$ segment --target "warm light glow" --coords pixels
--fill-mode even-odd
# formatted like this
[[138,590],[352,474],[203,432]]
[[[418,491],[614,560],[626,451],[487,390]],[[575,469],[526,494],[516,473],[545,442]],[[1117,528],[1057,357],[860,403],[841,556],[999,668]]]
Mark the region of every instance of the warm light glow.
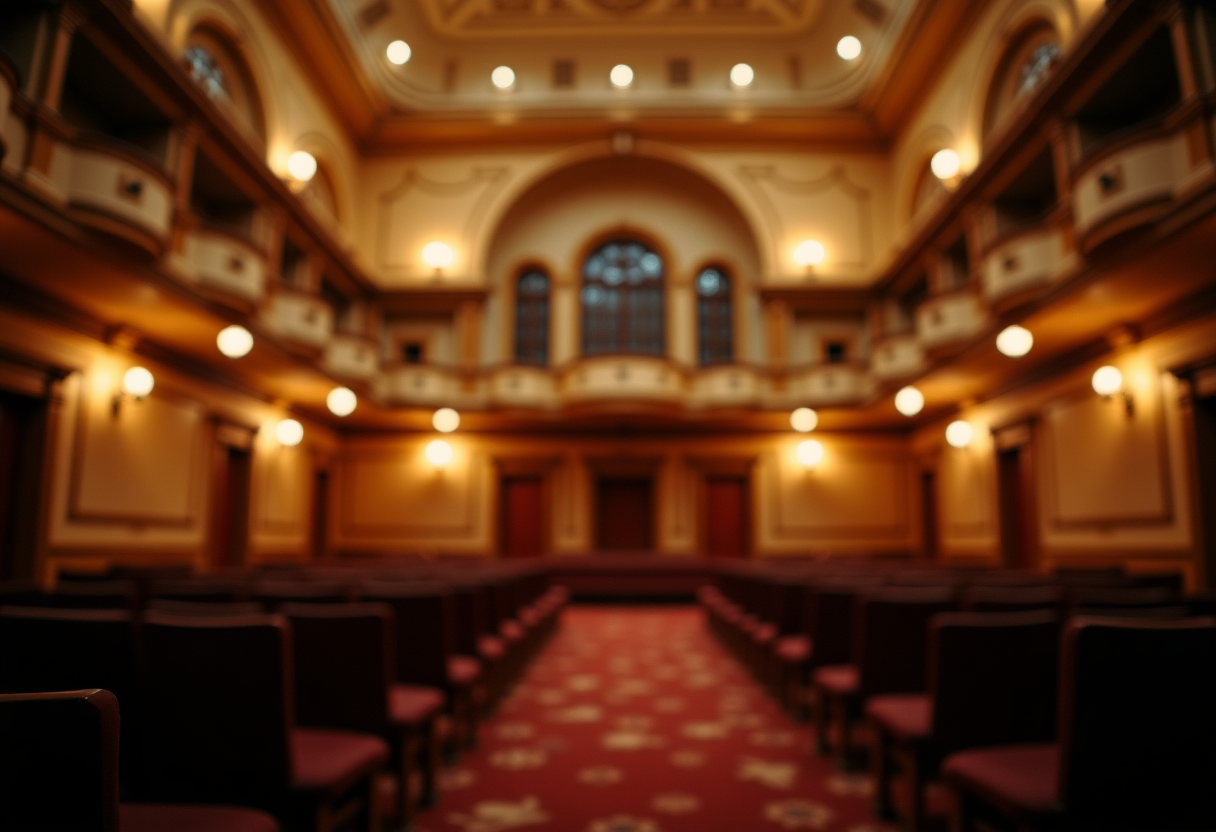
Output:
[[906,386],[897,392],[894,399],[895,408],[904,416],[911,417],[921,412],[924,406],[924,396],[916,387]]
[[836,50],[839,57],[845,60],[851,61],[860,56],[862,49],[862,45],[859,39],[854,36],[849,35],[841,38],[837,43]]
[[1016,325],[1012,325],[1001,331],[996,339],[996,347],[1004,355],[1015,358],[1024,356],[1031,350],[1034,340],[1032,333],[1026,328]]
[[386,50],[386,54],[389,61],[396,65],[402,65],[406,63],[411,59],[412,51],[407,43],[401,40],[395,40],[389,44]]
[[294,151],[288,158],[287,169],[290,178],[298,182],[308,182],[315,176],[317,169],[317,160],[312,154],[302,150]]
[[436,431],[446,433],[450,433],[454,431],[459,427],[460,421],[460,414],[454,409],[445,407],[437,410],[433,415],[432,420],[432,424]]
[[331,413],[340,417],[349,416],[357,407],[357,395],[347,387],[336,387],[329,392],[326,401],[327,406]]
[[755,75],[753,68],[749,65],[745,63],[738,63],[731,68],[729,76],[731,83],[738,87],[744,87],[748,86],[753,82]]
[[275,435],[280,444],[287,447],[293,447],[297,445],[301,442],[304,435],[304,429],[299,421],[292,419],[284,419],[277,423],[275,430]]
[[960,157],[956,151],[949,148],[945,148],[936,152],[931,159],[930,166],[932,172],[939,180],[948,180],[958,175],[961,167]]
[[154,387],[154,379],[152,373],[142,366],[135,366],[128,369],[123,376],[122,385],[123,392],[136,399],[141,399],[150,394]]
[[796,449],[795,455],[798,462],[807,468],[813,468],[820,464],[824,456],[824,449],[822,444],[816,440],[808,440],[799,444]]
[[634,72],[630,66],[623,64],[618,64],[611,69],[609,77],[612,85],[618,88],[627,88],[632,84],[634,77]]
[[1097,369],[1092,376],[1091,383],[1095,392],[1103,396],[1111,396],[1121,391],[1123,386],[1123,379],[1121,371],[1114,366],[1106,365]]
[[451,265],[454,259],[454,253],[451,247],[444,243],[437,241],[432,241],[424,246],[421,253],[423,262],[428,266],[435,269],[442,269]]
[[499,66],[492,71],[491,76],[491,81],[494,86],[501,90],[505,90],[509,89],[515,84],[516,76],[514,71],[509,66]]
[[953,447],[961,449],[967,447],[971,442],[973,438],[974,432],[972,425],[965,421],[957,420],[948,425],[945,432],[946,441]]
[[806,267],[821,264],[824,260],[827,253],[823,244],[815,240],[804,240],[794,249],[793,256],[794,261],[800,266]]
[[818,423],[818,415],[816,411],[810,408],[805,407],[801,407],[794,410],[790,416],[790,423],[792,428],[796,431],[804,433],[812,431],[815,429]]
[[234,359],[243,357],[251,351],[254,341],[252,334],[242,326],[232,325],[221,330],[217,336],[217,346],[220,352],[227,357]]
[[434,467],[443,467],[451,461],[453,454],[452,447],[448,442],[441,440],[435,440],[426,445],[425,454],[427,459]]

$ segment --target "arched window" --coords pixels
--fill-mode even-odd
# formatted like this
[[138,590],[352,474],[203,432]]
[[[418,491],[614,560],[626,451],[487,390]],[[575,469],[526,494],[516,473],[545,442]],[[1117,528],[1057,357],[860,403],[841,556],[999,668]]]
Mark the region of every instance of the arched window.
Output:
[[590,255],[583,266],[582,321],[583,353],[587,355],[622,353],[664,355],[664,265],[660,256],[641,242],[629,240],[615,240],[605,244]]
[[515,361],[522,364],[547,365],[549,360],[549,278],[543,271],[532,269],[524,271],[519,277],[516,286],[515,311]]
[[228,111],[235,121],[264,146],[266,140],[266,130],[262,105],[252,74],[240,53],[231,43],[227,35],[211,24],[203,24],[192,30],[187,40],[183,57],[192,78],[212,100]]
[[703,366],[732,362],[733,358],[733,322],[730,278],[722,268],[709,267],[702,270],[696,280],[698,319],[698,335],[699,363]]
[[1001,60],[989,91],[984,114],[984,135],[986,136],[1003,121],[1005,116],[1030,95],[1044,82],[1058,63],[1060,56],[1059,38],[1054,28],[1047,22],[1042,21],[1023,30],[1014,41]]

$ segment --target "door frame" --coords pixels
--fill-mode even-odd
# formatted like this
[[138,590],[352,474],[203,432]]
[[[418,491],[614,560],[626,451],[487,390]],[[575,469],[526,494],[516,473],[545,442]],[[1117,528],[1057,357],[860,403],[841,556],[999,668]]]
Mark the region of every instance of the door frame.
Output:
[[647,483],[649,508],[648,525],[649,551],[658,551],[658,490],[656,486],[657,478],[652,473],[600,473],[594,477],[592,492],[592,511],[591,509],[593,547],[593,551],[614,551],[603,548],[600,521],[600,488],[606,482],[643,482]]
[[[997,492],[997,511],[998,551],[1002,565],[1008,568],[1036,570],[1042,565],[1043,558],[1038,499],[1039,495],[1035,450],[1035,420],[1031,419],[992,429]],[[1007,499],[1015,500],[1019,511],[1016,520],[1021,546],[1021,562],[1011,560],[1011,553],[1007,544],[1007,526],[1011,519],[1007,517]],[[1007,494],[1002,474],[1002,454],[1017,452],[1015,493]]]

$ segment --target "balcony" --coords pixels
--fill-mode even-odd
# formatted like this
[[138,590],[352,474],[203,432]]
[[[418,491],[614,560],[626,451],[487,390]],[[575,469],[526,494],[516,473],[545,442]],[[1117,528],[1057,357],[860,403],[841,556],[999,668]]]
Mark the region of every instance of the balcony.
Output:
[[871,352],[871,370],[875,377],[883,380],[904,378],[916,375],[924,368],[924,354],[922,346],[916,335],[910,333],[898,335],[889,336],[877,342]]
[[937,296],[921,304],[916,311],[916,329],[918,341],[927,350],[966,340],[984,327],[987,316],[978,296],[969,290],[963,290]]
[[332,338],[333,326],[333,313],[330,305],[321,298],[293,291],[280,289],[272,295],[262,312],[262,317],[267,327],[288,341],[313,348],[324,349]]
[[70,214],[80,223],[132,243],[156,256],[163,251],[169,234],[173,209],[172,185],[164,172],[135,151],[100,137],[80,137],[72,142],[56,144],[50,179],[61,192]]
[[1077,257],[1068,251],[1064,231],[1058,228],[1032,228],[1008,236],[993,247],[981,264],[983,296],[988,303],[995,304],[1051,284],[1075,267]]
[[744,407],[756,405],[764,391],[764,380],[753,368],[739,365],[725,365],[706,368],[693,375],[690,397],[690,404],[699,408],[728,407]]
[[337,376],[354,380],[369,381],[376,375],[379,369],[379,360],[375,343],[368,339],[355,336],[334,334],[325,348],[323,363],[327,370]]
[[488,394],[492,403],[497,406],[507,408],[525,408],[546,409],[555,407],[560,403],[557,394],[557,380],[555,374],[546,368],[531,366],[510,366],[494,369],[488,379]]
[[678,402],[684,397],[685,389],[683,375],[664,358],[639,356],[615,356],[583,359],[562,373],[560,388],[563,400],[567,403],[596,402],[610,399],[672,403]]
[[791,376],[788,388],[790,393],[794,395],[799,403],[816,406],[857,404],[865,398],[872,386],[863,368],[857,365],[843,364],[828,364],[809,368]]
[[474,397],[462,392],[462,379],[454,370],[436,366],[405,364],[387,370],[375,380],[375,390],[378,395],[391,404],[434,407],[447,406],[483,406],[480,397]]
[[173,259],[172,270],[183,280],[202,289],[220,301],[237,301],[244,305],[252,307],[260,302],[265,292],[267,268],[264,258],[249,242],[228,233],[206,229],[201,229],[186,233],[182,255]]

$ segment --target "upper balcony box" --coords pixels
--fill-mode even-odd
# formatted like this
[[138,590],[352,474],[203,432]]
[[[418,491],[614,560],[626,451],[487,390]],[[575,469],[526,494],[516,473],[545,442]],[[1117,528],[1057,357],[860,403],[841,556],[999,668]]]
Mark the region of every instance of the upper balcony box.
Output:
[[986,315],[978,296],[969,290],[960,290],[932,298],[919,306],[916,311],[916,326],[917,336],[922,346],[929,349],[964,340],[978,332],[986,323]]
[[376,393],[392,404],[423,406],[467,406],[480,404],[476,395],[471,396],[462,392],[461,378],[451,371],[442,367],[414,364],[404,364],[388,370],[377,379],[375,385]]
[[924,353],[921,343],[913,333],[887,337],[876,344],[871,352],[871,370],[878,379],[897,379],[917,375],[924,367]]
[[791,379],[791,392],[795,394],[799,401],[814,405],[850,404],[861,401],[867,393],[868,385],[865,374],[859,366],[847,364],[827,364],[813,367],[803,371]]
[[694,376],[691,403],[701,408],[743,407],[756,405],[761,391],[761,380],[752,368],[738,365],[723,365],[703,368]]
[[991,304],[1029,290],[1050,284],[1065,274],[1076,261],[1067,250],[1063,231],[1057,228],[1033,228],[1014,235],[999,243],[984,259],[982,266],[983,297]]
[[1189,171],[1185,134],[1161,136],[1155,132],[1114,144],[1089,161],[1076,175],[1074,189],[1074,211],[1077,233],[1086,248],[1091,248],[1099,242],[1138,225],[1154,220],[1172,199],[1176,191],[1185,181]]
[[220,231],[204,229],[189,232],[185,235],[183,258],[178,264],[178,270],[191,282],[199,286],[254,305],[260,302],[265,292],[267,270],[265,260],[250,243],[240,237]]
[[375,344],[368,339],[356,336],[334,334],[325,349],[324,362],[326,369],[340,377],[364,381],[372,379],[379,371],[379,361]]
[[623,355],[621,356],[585,358],[568,369],[563,376],[561,390],[566,402],[607,399],[641,400],[680,402],[685,392],[682,376],[665,359],[657,357]]
[[70,212],[77,221],[131,242],[156,255],[163,251],[170,229],[173,205],[172,186],[164,172],[138,154],[116,142],[111,143],[103,137],[83,136],[68,144],[57,144],[51,169],[51,179],[61,189]]
[[552,408],[558,405],[555,375],[545,367],[519,365],[497,368],[489,378],[489,393],[494,404],[500,407],[533,408]]
[[321,298],[289,290],[280,289],[273,294],[264,308],[262,316],[268,328],[288,340],[311,347],[321,349],[327,346],[333,333],[333,313],[329,304]]

